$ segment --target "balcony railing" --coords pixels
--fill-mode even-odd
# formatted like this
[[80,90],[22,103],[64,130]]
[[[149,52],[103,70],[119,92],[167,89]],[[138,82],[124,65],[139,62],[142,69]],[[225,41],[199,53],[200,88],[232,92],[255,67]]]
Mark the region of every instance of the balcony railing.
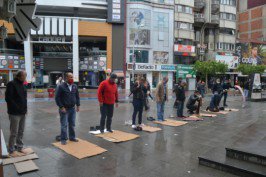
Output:
[[220,20],[219,15],[212,15],[211,18],[211,23],[215,24],[219,24]]
[[195,0],[194,5],[194,9],[197,11],[202,10],[205,6],[206,4],[204,0]]
[[205,18],[204,14],[200,13],[195,13],[194,16],[195,22],[204,23],[205,22]]
[[220,7],[220,1],[218,0],[212,0],[212,6],[211,4],[212,10],[212,14],[216,14],[219,13]]

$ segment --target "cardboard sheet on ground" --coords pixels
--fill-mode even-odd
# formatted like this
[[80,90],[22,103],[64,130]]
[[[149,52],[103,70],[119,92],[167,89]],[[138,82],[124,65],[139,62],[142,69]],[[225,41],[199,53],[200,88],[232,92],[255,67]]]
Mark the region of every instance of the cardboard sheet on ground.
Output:
[[198,115],[192,115],[188,117],[183,119],[183,121],[202,121],[203,119],[197,116],[200,116]]
[[19,162],[14,164],[16,169],[16,170],[19,174],[28,172],[35,171],[39,169],[35,163],[31,160],[26,160],[28,161]]
[[187,122],[183,121],[178,121],[170,119],[165,119],[167,120],[160,122],[162,121],[154,121],[154,123],[155,123],[168,126],[175,126],[173,127],[181,126],[187,124]]
[[108,141],[110,141],[116,143],[128,141],[135,139],[139,137],[139,135],[128,133],[122,131],[114,130],[113,133],[109,133],[99,134],[95,136],[100,137]]
[[234,112],[238,112],[239,110],[240,109],[229,108],[225,108],[225,111],[227,111],[231,112],[229,111]]
[[79,139],[79,142],[74,142],[68,141],[66,145],[61,145],[61,142],[53,143],[53,145],[66,152],[66,153],[71,155],[79,159],[83,159],[84,158],[93,156],[101,154],[107,151],[107,150],[100,147],[87,141]]
[[149,126],[145,125],[146,126],[142,126],[143,131],[150,132],[151,133],[163,130],[161,128]]
[[3,165],[7,165],[20,162],[29,160],[38,159],[38,158],[37,154],[33,153],[35,154],[25,155],[27,156],[15,157],[11,158],[3,159]]
[[229,113],[226,111],[213,112],[209,111],[203,111],[206,112],[214,114],[220,114],[225,115]]

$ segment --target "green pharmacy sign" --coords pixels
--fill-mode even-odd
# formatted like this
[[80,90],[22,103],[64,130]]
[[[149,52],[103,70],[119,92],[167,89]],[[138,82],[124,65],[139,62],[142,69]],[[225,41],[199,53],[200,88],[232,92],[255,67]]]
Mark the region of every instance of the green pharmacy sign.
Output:
[[195,73],[193,65],[177,65],[176,79],[177,78],[179,78],[180,77],[184,79],[187,78],[195,78],[196,76],[196,71]]

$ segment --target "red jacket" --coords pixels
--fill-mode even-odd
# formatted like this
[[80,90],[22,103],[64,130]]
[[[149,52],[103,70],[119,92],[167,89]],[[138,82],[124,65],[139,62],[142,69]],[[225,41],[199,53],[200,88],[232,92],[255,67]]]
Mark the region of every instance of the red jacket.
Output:
[[111,84],[109,80],[109,79],[102,82],[101,83],[98,89],[98,100],[100,103],[109,104],[115,104],[113,103],[118,102],[118,96],[117,85],[115,83]]

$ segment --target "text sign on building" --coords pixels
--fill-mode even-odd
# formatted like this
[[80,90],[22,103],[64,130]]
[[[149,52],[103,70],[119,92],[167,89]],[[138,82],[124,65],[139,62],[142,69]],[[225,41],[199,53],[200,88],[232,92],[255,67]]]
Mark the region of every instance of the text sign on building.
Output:
[[108,2],[108,15],[107,22],[110,23],[124,23],[125,12],[124,9],[125,1],[123,0],[110,0],[106,1]]
[[180,77],[184,79],[187,78],[195,78],[196,76],[196,74],[194,70],[194,67],[190,65],[177,65],[177,69],[176,76],[178,78]]
[[188,45],[184,45],[176,44],[174,46],[174,52],[184,52],[195,53],[195,46]]

